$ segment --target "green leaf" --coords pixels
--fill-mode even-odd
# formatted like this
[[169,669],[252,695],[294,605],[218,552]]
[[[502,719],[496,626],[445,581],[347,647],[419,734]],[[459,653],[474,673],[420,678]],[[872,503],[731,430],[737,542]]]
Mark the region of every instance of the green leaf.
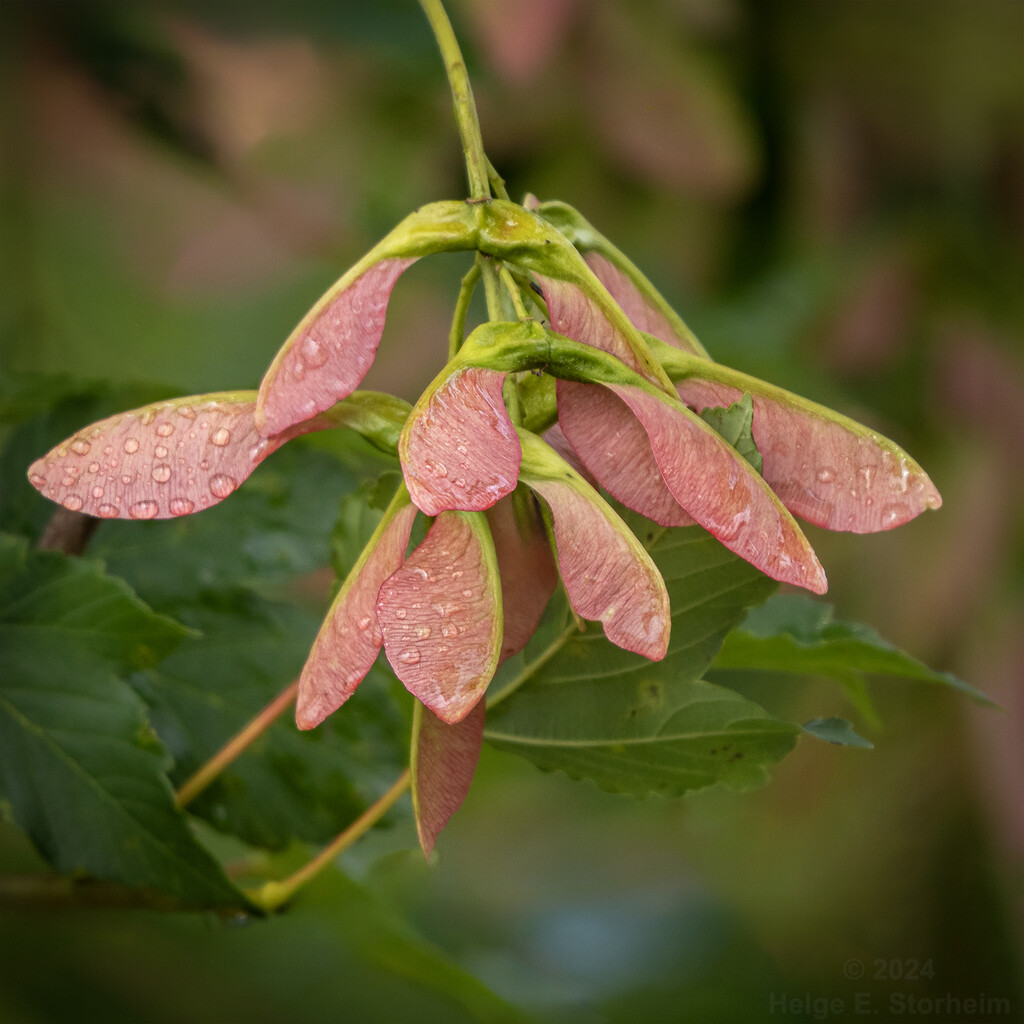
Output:
[[795,724],[772,718],[755,703],[701,678],[727,632],[742,620],[749,607],[764,600],[776,585],[698,528],[661,531],[649,524],[640,532],[666,581],[672,602],[672,634],[666,659],[650,663],[609,643],[596,627],[580,633],[572,622],[558,621],[559,611],[542,626],[534,642],[505,666],[489,710],[485,737],[497,747],[523,755],[544,769],[561,768],[573,777],[588,777],[605,789],[642,795],[651,792],[674,794],[720,782],[739,789],[766,782],[766,768],[791,750],[800,732]]
[[763,461],[752,435],[753,413],[753,403],[750,393],[744,393],[740,400],[727,407],[706,408],[700,414],[702,419],[718,433],[744,457],[760,474],[763,470]]
[[[458,964],[446,953],[427,941],[398,914],[366,888],[339,872],[323,872],[307,887],[288,916],[293,919],[304,917],[311,905],[331,907],[330,927],[380,991],[374,997],[373,1010],[348,1006],[343,1019],[377,1019],[380,1005],[391,1006],[389,1020],[464,1020],[487,1024],[525,1024],[535,1018],[495,994]],[[359,989],[352,992],[355,999],[366,998]],[[409,993],[417,1003],[416,1009],[409,1005]]]
[[16,819],[55,868],[133,885],[159,888],[188,904],[221,905],[245,903],[211,856],[197,843],[177,808],[164,771],[166,755],[147,722],[144,706],[117,673],[155,663],[185,635],[181,627],[145,607],[122,582],[108,577],[95,565],[48,552],[29,552],[24,541],[0,536],[0,777]]
[[852,746],[865,749],[873,749],[873,744],[855,732],[851,723],[844,719],[835,717],[811,719],[803,724],[803,731],[833,745]]
[[329,540],[341,498],[351,492],[366,476],[377,477],[382,457],[351,432],[342,430],[334,440],[338,454],[313,450],[301,439],[291,442],[261,465],[230,499],[201,513],[163,522],[104,521],[89,550],[104,559],[111,571],[128,579],[146,601],[177,614],[177,604],[193,602],[197,594],[246,586],[263,591],[293,582],[297,576],[321,569],[329,564]]
[[713,668],[793,672],[826,676],[846,684],[861,682],[866,674],[879,674],[950,686],[985,704],[993,704],[983,693],[950,673],[936,671],[884,640],[869,626],[833,619],[833,606],[796,594],[782,594],[750,612],[743,624],[728,637],[714,661]]
[[[402,708],[393,700],[390,675],[378,663],[343,710],[314,731],[298,732],[291,708],[280,717],[189,806],[190,811],[256,847],[281,850],[295,837],[314,843],[326,841],[344,828],[395,779],[406,761],[408,729]],[[152,722],[176,760],[171,780],[179,786],[295,679],[300,671],[318,627],[317,614],[235,590],[208,597],[208,602],[180,610],[183,620],[202,634],[187,640],[159,666],[130,680],[151,707]]]

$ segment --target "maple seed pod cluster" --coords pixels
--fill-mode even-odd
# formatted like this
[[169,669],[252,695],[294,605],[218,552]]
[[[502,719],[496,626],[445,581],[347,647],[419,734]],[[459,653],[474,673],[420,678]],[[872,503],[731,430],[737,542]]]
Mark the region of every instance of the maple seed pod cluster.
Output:
[[[327,613],[300,678],[296,717],[300,728],[313,728],[351,697],[382,649],[397,676],[417,700],[412,748],[413,798],[422,847],[428,851],[469,788],[483,736],[485,693],[499,664],[525,647],[559,581],[577,618],[600,623],[609,642],[654,661],[669,650],[671,614],[667,589],[652,558],[600,491],[662,527],[700,526],[732,552],[776,580],[823,593],[825,573],[795,517],[828,529],[865,532],[892,529],[942,501],[924,471],[894,443],[835,412],[712,360],[682,320],[627,258],[567,204],[527,198],[522,206],[505,200],[433,202],[410,215],[347,272],[309,311],[283,345],[256,392],[223,392],[158,403],[87,426],[30,466],[29,480],[43,495],[71,510],[102,518],[166,519],[196,513],[225,499],[276,449],[299,434],[326,429],[354,429],[400,459],[403,481]],[[391,396],[357,390],[376,355],[392,290],[405,270],[423,256],[452,251],[475,252],[502,281],[518,318],[486,322],[459,341],[445,366],[413,407]],[[431,518],[422,542],[408,550],[418,515]],[[734,430],[722,430],[710,412],[725,408]]]

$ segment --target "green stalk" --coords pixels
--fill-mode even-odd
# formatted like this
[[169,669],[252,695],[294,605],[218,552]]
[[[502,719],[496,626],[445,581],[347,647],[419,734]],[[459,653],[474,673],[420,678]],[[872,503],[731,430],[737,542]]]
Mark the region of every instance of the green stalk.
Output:
[[284,880],[267,882],[257,889],[248,891],[246,895],[254,903],[267,912],[277,910],[294,896],[295,892],[304,885],[370,829],[391,808],[410,786],[411,777],[410,770],[406,769],[389,789],[357,819],[316,856],[300,869]]
[[443,59],[452,95],[454,110],[464,154],[471,200],[491,199],[490,182],[491,166],[485,155],[479,121],[464,60],[451,24],[440,0],[418,0],[429,22]]
[[184,807],[205,789],[260,736],[268,729],[278,717],[294,703],[298,688],[297,680],[290,685],[188,779],[175,794],[175,801],[179,807]]

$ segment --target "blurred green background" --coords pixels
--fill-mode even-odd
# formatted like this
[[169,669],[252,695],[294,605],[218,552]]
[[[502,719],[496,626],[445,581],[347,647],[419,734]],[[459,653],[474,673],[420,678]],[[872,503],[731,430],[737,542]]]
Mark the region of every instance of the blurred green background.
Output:
[[[423,865],[408,821],[373,835],[344,860],[402,930],[414,929],[500,995],[541,1020],[578,1023],[854,1019],[977,1022],[1022,1020],[1024,564],[1024,5],[1014,0],[450,0],[473,77],[487,149],[516,199],[527,191],[572,203],[645,269],[718,359],[841,409],[896,439],[926,467],[946,498],[943,509],[891,534],[856,538],[812,531],[840,617],[859,619],[933,666],[955,672],[999,701],[1002,714],[928,687],[879,682],[873,690],[883,724],[862,724],[873,753],[803,741],[765,789],[744,795],[710,790],[676,802],[633,803],[486,750],[469,800],[442,837],[436,866]],[[439,57],[414,0],[35,2],[0,3],[0,375],[40,371],[172,385],[183,393],[255,386],[283,338],[324,288],[414,206],[464,194],[463,172]],[[132,912],[1,911],[0,1020],[13,1023],[493,1020],[469,995],[459,1005],[430,990],[398,950],[369,968],[359,957],[362,919],[341,879],[324,880],[281,919],[231,928],[215,918]],[[466,260],[446,256],[415,265],[396,290],[380,357],[366,383],[414,399],[444,357],[450,310]],[[763,681],[775,705],[856,716],[836,688]],[[32,870],[35,856],[10,826],[0,826],[0,869]]]

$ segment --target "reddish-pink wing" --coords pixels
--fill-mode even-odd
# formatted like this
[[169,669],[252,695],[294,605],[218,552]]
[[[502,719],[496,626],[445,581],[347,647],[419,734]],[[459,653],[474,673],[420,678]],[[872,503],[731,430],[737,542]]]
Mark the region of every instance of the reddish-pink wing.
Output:
[[416,258],[387,258],[372,266],[346,288],[310,313],[281,349],[264,378],[259,391],[257,421],[261,434],[271,436],[312,417],[349,395],[357,388],[373,362],[382,334],[390,293],[399,276],[414,262]]
[[487,520],[494,542],[500,576],[503,611],[502,661],[518,653],[530,639],[558,582],[558,575],[546,533],[533,498],[526,493],[526,500],[517,508],[513,495],[503,499],[486,512]]
[[595,251],[584,256],[587,264],[623,310],[635,327],[685,351],[694,351],[693,346],[685,339],[680,337],[669,321],[656,305],[643,295],[629,277],[606,257]]
[[548,309],[550,326],[555,332],[610,353],[637,372],[644,372],[624,335],[607,318],[595,301],[588,296],[575,284],[558,279],[537,275]]
[[103,518],[165,519],[185,515],[211,507],[230,495],[266,457],[292,437],[327,424],[306,423],[275,437],[263,438],[254,423],[254,393],[224,394],[177,399],[119,414],[86,427],[30,466],[28,479],[42,494],[72,510]]
[[[895,445],[869,432],[858,433],[839,423],[797,406],[788,406],[764,396],[752,395],[754,413],[751,433],[763,459],[763,476],[789,510],[812,524],[835,530],[864,533],[890,529],[905,523],[927,509],[940,507],[942,498],[926,474]],[[677,385],[682,400],[699,411],[710,406],[726,406],[740,399],[741,391],[728,385],[689,379]]]
[[438,835],[461,805],[470,788],[482,745],[486,704],[481,700],[458,723],[450,724],[440,720],[426,706],[417,714],[411,763],[413,800],[418,836],[425,856],[430,857]]
[[607,491],[629,508],[664,526],[691,526],[695,521],[680,505],[666,485],[652,451],[650,440],[643,426],[626,404],[606,388],[559,380],[557,387],[559,422],[565,436],[579,457]]
[[612,385],[612,390],[626,403],[643,425],[664,481],[679,503],[726,547],[774,579],[822,593],[828,588],[824,572],[807,539],[764,481],[736,451],[694,415],[689,415],[639,388]]
[[505,374],[488,369],[470,368],[455,372],[431,394],[425,404],[417,406],[402,431],[399,448],[406,484],[414,503],[429,516],[453,509],[483,511],[515,488],[522,456],[519,442],[503,402],[502,391]]
[[600,621],[609,640],[618,646],[659,661],[666,653],[671,623],[668,593],[657,568],[621,522],[616,526],[609,516],[610,508],[602,508],[578,487],[562,481],[537,477],[529,485],[546,500],[551,509],[558,563],[563,583],[573,608],[583,618]]
[[483,695],[498,663],[502,636],[499,583],[490,539],[482,513],[444,511],[434,522],[423,542],[382,586],[377,599],[377,616],[388,660],[406,688],[440,718],[450,724],[461,721]]
[[402,565],[417,509],[411,503],[397,512],[384,528],[368,556],[357,565],[338,593],[322,625],[300,677],[295,721],[300,729],[314,728],[348,699],[373,665],[382,644],[382,636],[376,618],[376,603],[381,584]]

